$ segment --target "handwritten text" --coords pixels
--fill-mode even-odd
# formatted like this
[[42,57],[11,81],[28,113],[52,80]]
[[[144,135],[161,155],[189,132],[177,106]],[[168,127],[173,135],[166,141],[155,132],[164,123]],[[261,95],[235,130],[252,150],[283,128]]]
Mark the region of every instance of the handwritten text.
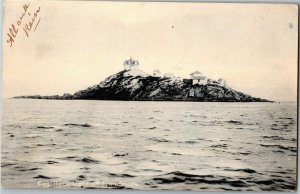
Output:
[[22,12],[16,22],[16,23],[11,24],[8,30],[7,37],[8,35],[7,43],[12,47],[18,35],[20,29],[22,28],[25,33],[26,36],[29,37],[29,35],[33,28],[33,32],[35,31],[39,24],[41,19],[39,16],[40,10],[41,12],[41,7],[39,7],[31,14],[29,10],[31,6],[30,7],[30,3],[29,3],[22,5]]

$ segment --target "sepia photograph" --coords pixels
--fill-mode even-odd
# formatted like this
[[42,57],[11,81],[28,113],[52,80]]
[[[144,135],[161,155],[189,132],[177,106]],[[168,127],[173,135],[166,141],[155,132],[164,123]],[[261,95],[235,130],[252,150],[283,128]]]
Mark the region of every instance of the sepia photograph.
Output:
[[1,165],[1,184],[3,188],[72,189],[104,189],[169,191],[212,191],[293,192],[297,191],[298,121],[298,4],[167,2],[94,1],[66,1],[6,0],[4,4],[2,46]]

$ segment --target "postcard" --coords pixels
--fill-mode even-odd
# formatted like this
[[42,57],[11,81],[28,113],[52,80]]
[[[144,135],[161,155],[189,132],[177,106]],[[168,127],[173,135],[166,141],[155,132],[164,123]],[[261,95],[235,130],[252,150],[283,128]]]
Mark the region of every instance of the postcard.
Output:
[[66,1],[6,0],[4,4],[2,79],[3,92],[1,109],[2,121],[1,181],[4,188],[111,189],[194,191],[295,191],[297,187],[297,133],[298,119],[297,115],[298,45],[298,4],[168,2],[92,1]]

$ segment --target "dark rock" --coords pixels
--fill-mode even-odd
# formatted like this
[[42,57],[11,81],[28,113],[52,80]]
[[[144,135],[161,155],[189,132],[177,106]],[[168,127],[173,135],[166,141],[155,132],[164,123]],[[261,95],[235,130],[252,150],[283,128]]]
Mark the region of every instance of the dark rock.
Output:
[[62,99],[72,99],[74,97],[72,95],[68,93],[64,93],[62,97]]

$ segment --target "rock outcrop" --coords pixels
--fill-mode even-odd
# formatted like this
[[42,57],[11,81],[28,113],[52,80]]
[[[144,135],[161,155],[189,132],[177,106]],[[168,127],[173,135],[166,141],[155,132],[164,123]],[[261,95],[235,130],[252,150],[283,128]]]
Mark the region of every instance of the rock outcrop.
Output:
[[77,92],[73,95],[69,94],[65,94],[62,96],[42,96],[38,95],[30,96],[18,96],[14,98],[52,99],[60,99],[64,100],[77,99],[100,100],[122,100],[133,101],[131,100],[140,101],[196,101],[219,102],[268,102],[268,100],[252,97],[251,96],[234,90],[228,87],[221,86],[218,82],[210,82],[205,85],[194,85],[184,82],[180,78],[172,77],[154,77],[140,71],[121,71],[107,78],[99,84]]

